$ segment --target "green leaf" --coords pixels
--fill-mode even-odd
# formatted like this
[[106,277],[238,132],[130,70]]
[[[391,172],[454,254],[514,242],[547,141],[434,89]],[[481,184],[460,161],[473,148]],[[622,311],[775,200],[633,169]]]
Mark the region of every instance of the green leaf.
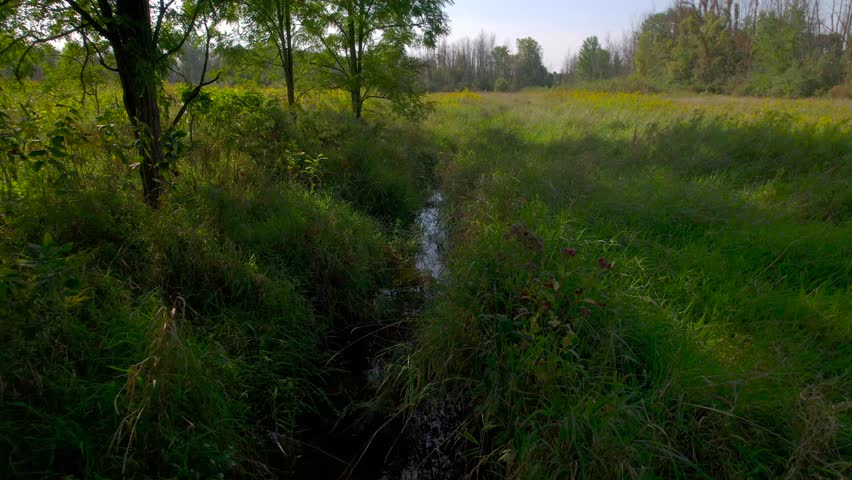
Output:
[[49,164],[58,170],[63,171],[65,171],[65,165],[53,159],[49,159],[48,162]]
[[60,158],[65,158],[69,156],[69,154],[63,149],[59,147],[53,146],[52,145],[49,149],[51,154],[55,157]]

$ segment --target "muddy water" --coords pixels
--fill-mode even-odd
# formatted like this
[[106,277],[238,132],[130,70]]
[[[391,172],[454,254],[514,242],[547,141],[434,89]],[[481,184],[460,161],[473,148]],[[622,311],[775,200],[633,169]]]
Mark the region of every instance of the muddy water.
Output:
[[441,399],[431,400],[401,415],[391,399],[383,405],[378,399],[385,397],[398,398],[399,392],[383,392],[382,386],[390,365],[400,357],[394,358],[400,344],[411,341],[411,326],[416,321],[436,282],[440,282],[445,266],[444,255],[447,232],[441,220],[442,194],[435,191],[416,218],[421,234],[421,244],[414,264],[424,281],[383,291],[376,299],[384,318],[375,324],[357,327],[339,339],[340,351],[335,364],[342,374],[335,380],[345,393],[336,412],[326,412],[316,425],[312,425],[302,449],[305,453],[295,473],[295,478],[372,480],[452,480],[464,477],[464,466],[453,442],[453,432],[461,417],[461,409]]

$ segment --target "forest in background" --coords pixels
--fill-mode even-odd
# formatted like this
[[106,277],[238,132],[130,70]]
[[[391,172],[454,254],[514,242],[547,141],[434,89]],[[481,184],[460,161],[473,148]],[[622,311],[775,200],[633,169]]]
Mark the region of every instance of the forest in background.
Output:
[[441,42],[435,47],[420,54],[425,63],[420,79],[425,88],[432,91],[454,91],[463,89],[508,91],[534,86],[568,85],[627,91],[659,91],[679,90],[746,95],[802,97],[826,94],[847,98],[851,93],[848,84],[852,79],[852,55],[850,31],[852,24],[852,5],[847,1],[791,0],[678,0],[664,11],[647,15],[641,23],[618,38],[588,37],[578,51],[568,55],[559,71],[550,71],[542,64],[542,47],[532,38],[517,39],[516,45],[497,45],[495,34],[483,32],[475,38]]

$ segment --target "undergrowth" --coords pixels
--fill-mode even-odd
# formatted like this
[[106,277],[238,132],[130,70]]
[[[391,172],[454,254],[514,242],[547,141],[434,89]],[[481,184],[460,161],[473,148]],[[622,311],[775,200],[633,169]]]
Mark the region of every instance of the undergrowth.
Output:
[[415,130],[393,121],[355,122],[332,110],[303,110],[293,117],[273,92],[218,89],[193,106],[191,134],[169,138],[166,149],[179,160],[162,206],[152,211],[139,200],[131,136],[118,107],[85,105],[38,94],[38,83],[5,95],[0,130],[3,152],[2,222],[0,230],[0,476],[20,478],[68,477],[75,478],[161,477],[198,478],[268,477],[290,473],[306,447],[301,441],[310,418],[338,409],[333,359],[335,333],[376,318],[375,294],[392,282],[407,253],[403,234],[421,200],[437,153]]

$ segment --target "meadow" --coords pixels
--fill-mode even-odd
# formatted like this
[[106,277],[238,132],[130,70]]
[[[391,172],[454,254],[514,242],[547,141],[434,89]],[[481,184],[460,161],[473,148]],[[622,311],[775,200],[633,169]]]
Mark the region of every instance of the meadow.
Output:
[[[278,89],[209,88],[188,111],[185,127],[166,139],[168,187],[158,210],[141,202],[133,138],[113,85],[106,85],[97,104],[68,85],[0,83],[0,478],[338,478],[377,478],[397,435],[425,405],[451,405],[458,413],[444,449],[462,453],[471,478],[844,478],[851,473],[852,311],[852,103],[838,100],[761,100],[711,96],[673,97],[550,89],[508,94],[431,94],[432,111],[418,122],[393,117],[379,102],[360,120],[352,120],[345,95],[308,96],[291,112]],[[418,214],[436,189],[442,193],[441,224],[446,230],[445,269],[436,283],[417,274]],[[366,386],[362,370],[373,370],[359,341],[370,336],[383,360],[378,387]],[[389,305],[388,292],[414,292],[416,308]],[[163,110],[174,109],[179,93],[167,84]]]
[[515,94],[456,93],[432,96],[438,107],[425,126],[448,154],[436,168],[438,183],[447,199],[448,269],[438,296],[422,320],[412,356],[413,376],[428,379],[412,389],[424,395],[459,399],[467,411],[459,440],[485,478],[844,478],[852,472],[852,376],[852,103],[847,101],[742,99],[713,96],[680,98],[553,89]]

